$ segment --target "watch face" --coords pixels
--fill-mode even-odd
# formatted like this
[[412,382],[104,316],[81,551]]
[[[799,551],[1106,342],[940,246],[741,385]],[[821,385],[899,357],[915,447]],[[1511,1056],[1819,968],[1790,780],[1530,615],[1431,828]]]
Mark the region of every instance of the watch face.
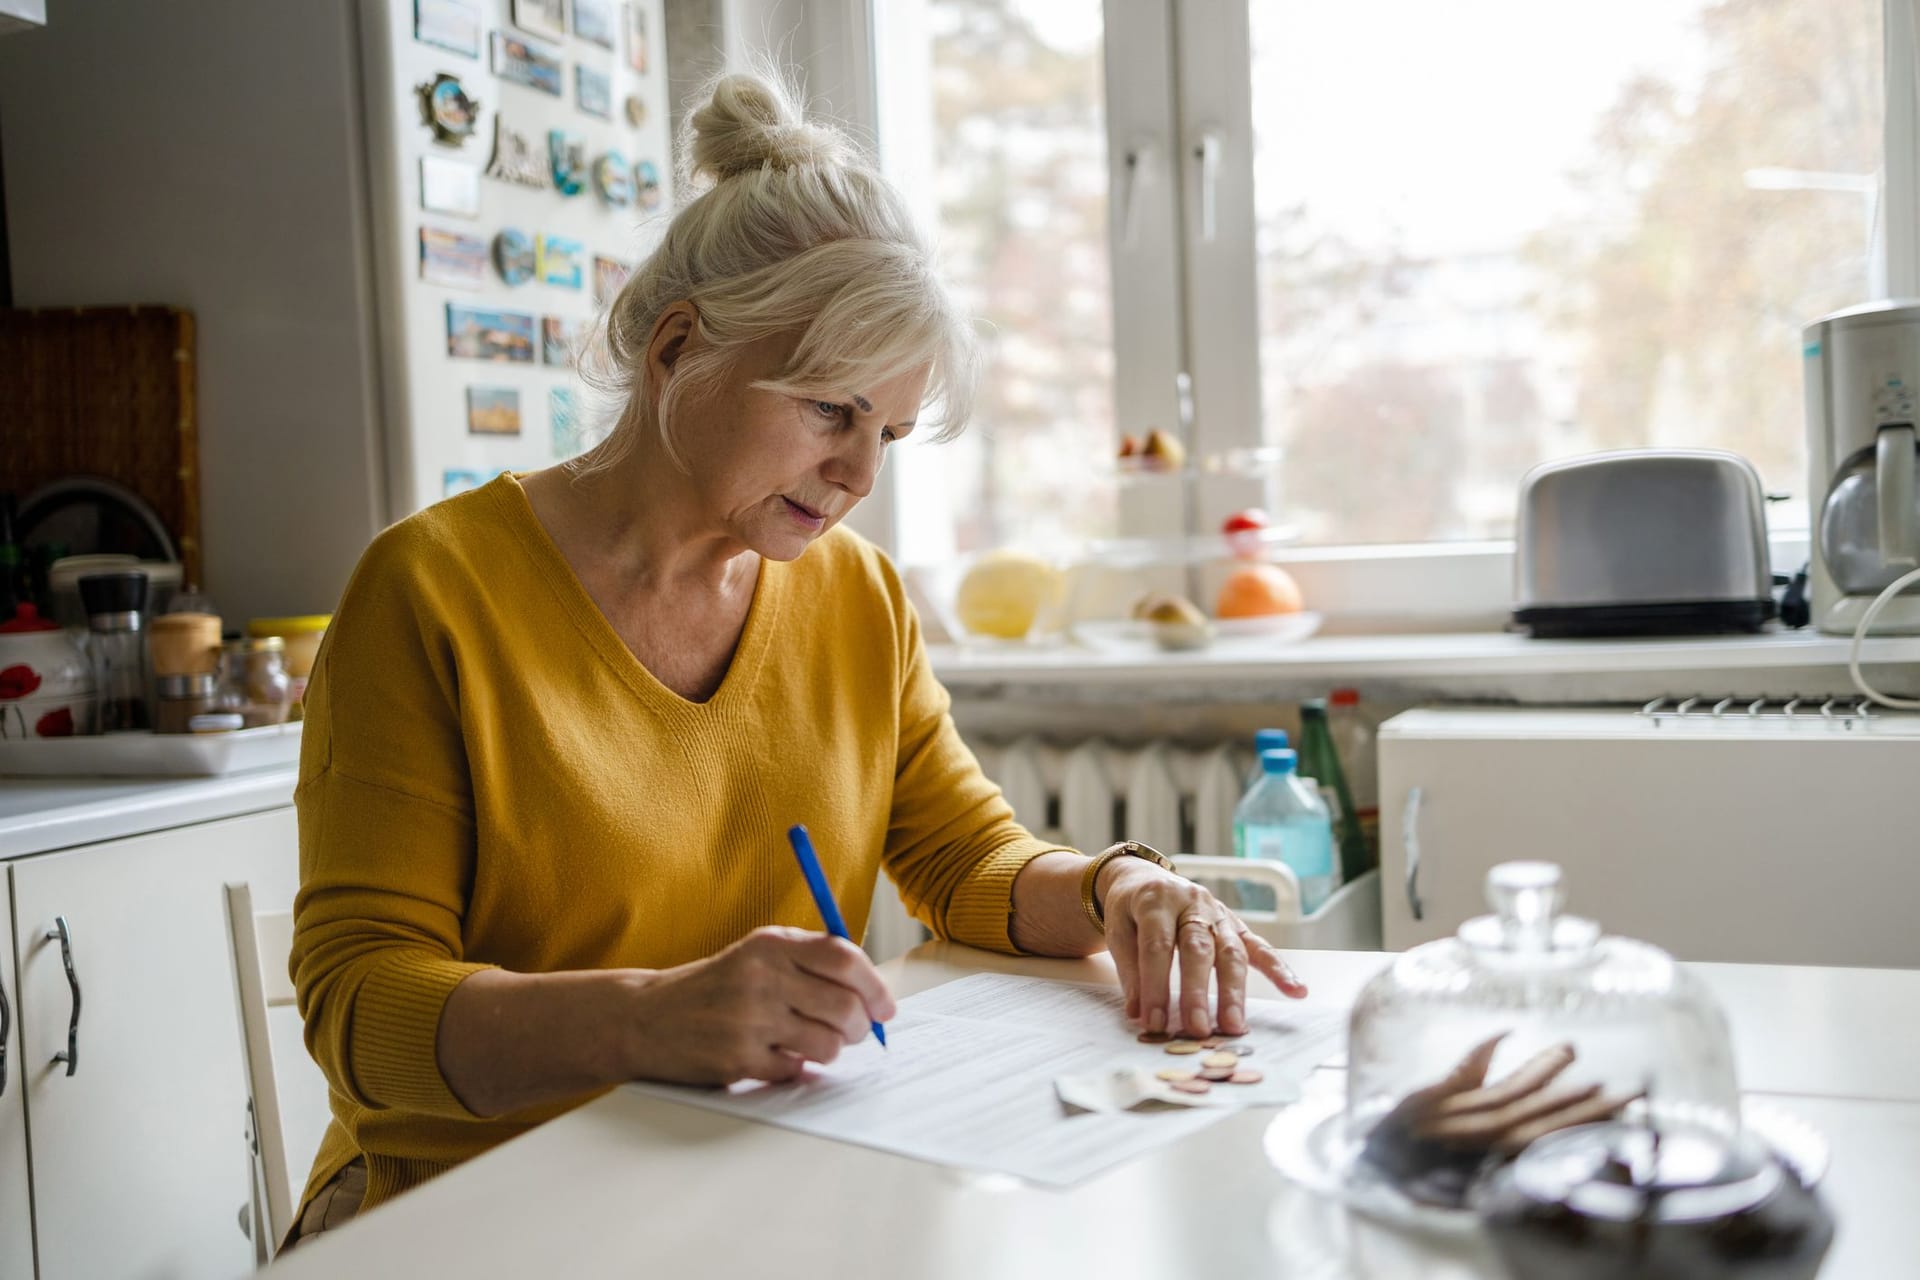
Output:
[[1152,847],[1140,842],[1130,840],[1125,842],[1128,852],[1153,862],[1165,869],[1172,870],[1173,864],[1171,859]]

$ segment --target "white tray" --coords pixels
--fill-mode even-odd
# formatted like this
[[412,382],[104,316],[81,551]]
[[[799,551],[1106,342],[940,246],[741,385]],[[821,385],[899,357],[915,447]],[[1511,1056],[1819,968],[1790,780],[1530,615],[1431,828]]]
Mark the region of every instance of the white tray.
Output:
[[0,742],[0,776],[210,776],[297,762],[300,752],[302,723],[297,722],[210,734],[121,733]]
[[[1306,639],[1315,634],[1322,622],[1321,613],[1309,611],[1255,618],[1211,621],[1212,640],[1202,649],[1233,656],[1256,656]],[[1152,624],[1136,619],[1077,620],[1070,629],[1074,638],[1090,649],[1127,656],[1142,657],[1168,653],[1155,642]]]

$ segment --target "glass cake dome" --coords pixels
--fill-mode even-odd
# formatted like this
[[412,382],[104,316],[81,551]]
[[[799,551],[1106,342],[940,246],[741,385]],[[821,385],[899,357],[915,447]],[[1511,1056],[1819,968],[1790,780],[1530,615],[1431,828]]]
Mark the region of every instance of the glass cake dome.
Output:
[[1740,1107],[1726,1019],[1711,995],[1665,951],[1644,942],[1603,935],[1595,922],[1562,914],[1561,868],[1547,862],[1508,862],[1491,868],[1485,885],[1492,914],[1468,920],[1454,936],[1407,950],[1364,988],[1351,1013],[1345,1127],[1349,1140],[1365,1140],[1387,1121],[1417,1137],[1484,1138],[1496,1149],[1517,1149],[1529,1138],[1583,1120],[1604,1119],[1637,1100],[1653,1115],[1732,1133],[1739,1128]]

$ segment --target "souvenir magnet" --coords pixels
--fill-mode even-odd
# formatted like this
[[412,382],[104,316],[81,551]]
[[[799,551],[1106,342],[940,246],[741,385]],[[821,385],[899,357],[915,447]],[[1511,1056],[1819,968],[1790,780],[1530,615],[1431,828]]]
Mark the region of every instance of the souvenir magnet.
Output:
[[549,130],[549,148],[551,175],[554,186],[567,196],[578,195],[583,188],[587,175],[586,145],[582,136],[563,130]]
[[556,97],[562,95],[562,63],[557,55],[529,42],[497,30],[492,35],[492,69],[496,75]]
[[630,265],[621,261],[595,255],[594,260],[594,300],[597,305],[607,305],[612,301],[626,281],[632,269]]
[[474,166],[439,156],[425,155],[420,158],[420,202],[423,210],[469,218],[478,218],[480,210],[479,182],[480,170]]
[[566,367],[571,367],[576,360],[582,322],[571,318],[547,315],[542,318],[542,354],[544,364]]
[[450,468],[443,471],[443,498],[448,498],[479,488],[486,483],[486,476],[480,471],[469,469],[456,469]]
[[648,68],[648,53],[645,12],[640,2],[636,1],[622,5],[626,35],[627,63],[632,70],[644,74]]
[[503,112],[495,111],[496,128],[493,151],[485,172],[488,176],[514,184],[544,190],[549,184],[546,165],[525,136],[514,130],[506,123]]
[[642,160],[635,165],[633,173],[636,191],[636,201],[640,208],[651,210],[659,206],[664,197],[658,169],[651,160]]
[[624,112],[627,122],[633,127],[638,128],[643,126],[647,118],[648,112],[644,100],[637,94],[628,94],[624,101]]
[[535,270],[535,257],[534,244],[524,231],[510,227],[499,232],[493,242],[494,262],[504,282],[509,285],[520,285],[533,277]]
[[519,435],[521,430],[520,395],[518,389],[470,387],[466,389],[469,434],[504,435]]
[[476,237],[437,228],[422,226],[419,232],[420,254],[419,277],[424,282],[449,286],[479,288],[485,283],[488,249],[486,242]]
[[476,0],[415,0],[415,40],[477,59],[480,51],[481,22]]
[[628,206],[634,198],[633,184],[624,156],[617,151],[603,154],[595,161],[594,176],[596,188],[601,196],[609,205],[620,207]]
[[565,34],[563,0],[512,0],[512,20],[514,24],[532,33],[554,39],[561,39]]
[[609,76],[580,62],[576,67],[576,94],[577,106],[582,113],[604,120],[611,120],[611,88]]
[[584,442],[581,431],[577,399],[573,389],[564,387],[550,388],[549,397],[551,446],[555,460],[564,461],[581,452]]
[[613,0],[573,0],[573,29],[576,37],[611,50],[616,42],[613,15]]
[[453,357],[516,363],[532,363],[535,357],[534,320],[532,315],[508,312],[449,301],[446,305],[447,344],[448,355]]
[[581,241],[544,233],[539,239],[537,273],[543,283],[577,289],[582,286],[585,246]]
[[446,73],[438,73],[433,81],[415,86],[420,98],[423,120],[432,129],[435,141],[458,147],[474,132],[481,103],[467,94],[457,77]]

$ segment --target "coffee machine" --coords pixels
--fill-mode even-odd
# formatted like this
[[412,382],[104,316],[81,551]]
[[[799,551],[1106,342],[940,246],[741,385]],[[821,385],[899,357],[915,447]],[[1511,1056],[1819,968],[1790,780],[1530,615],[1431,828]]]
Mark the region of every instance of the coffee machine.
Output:
[[[1878,594],[1920,564],[1920,445],[1915,437],[1920,418],[1920,298],[1870,303],[1828,315],[1804,329],[1805,384],[1812,525],[1810,592],[1813,624],[1823,632],[1851,635]],[[1874,619],[1872,634],[1920,634],[1920,583],[1887,602]]]

